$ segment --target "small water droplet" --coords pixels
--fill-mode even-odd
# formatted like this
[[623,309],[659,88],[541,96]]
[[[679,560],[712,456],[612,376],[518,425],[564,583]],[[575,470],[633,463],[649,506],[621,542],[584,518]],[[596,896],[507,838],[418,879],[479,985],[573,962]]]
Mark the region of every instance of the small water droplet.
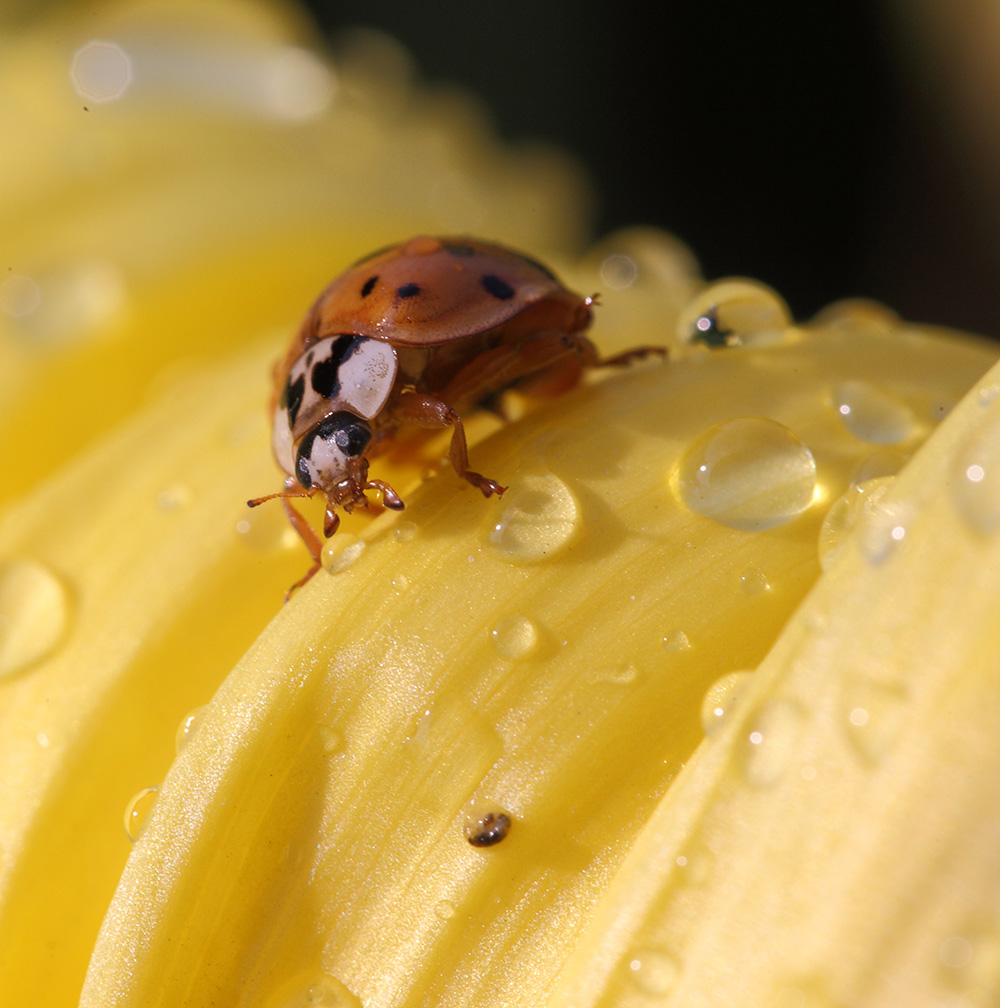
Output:
[[343,742],[343,738],[340,732],[334,728],[322,725],[317,728],[317,733],[323,754],[329,756],[335,754],[340,748]]
[[605,683],[620,686],[628,685],[635,682],[638,677],[638,667],[633,663],[627,662],[618,665],[596,669],[591,676],[592,681],[599,684]]
[[699,343],[713,347],[741,345],[764,345],[780,341],[792,323],[791,315],[786,304],[776,292],[766,285],[749,279],[734,278],[717,281],[707,286],[692,299],[679,314],[676,331],[677,338],[681,344]]
[[492,847],[504,840],[510,831],[513,819],[509,812],[498,806],[489,805],[476,807],[467,817],[464,829],[466,838],[471,845],[479,848]]
[[362,1008],[362,1002],[341,981],[322,971],[315,971],[286,984],[277,996],[269,1000],[267,1008]]
[[689,510],[728,527],[743,530],[769,529],[788,523],[808,508],[813,498],[816,482],[816,465],[810,450],[789,429],[769,419],[740,418],[725,421],[710,428],[694,439],[680,459],[674,473],[674,493]]
[[748,670],[740,670],[721,675],[707,690],[702,703],[701,712],[702,727],[706,735],[710,737],[718,733],[732,714],[751,679],[752,673]]
[[864,557],[871,565],[880,565],[905,546],[914,512],[913,506],[908,502],[895,498],[887,491],[879,500],[864,507],[857,525],[859,546]]
[[667,633],[663,638],[663,643],[665,650],[671,653],[678,653],[690,649],[691,645],[690,641],[686,633],[681,630],[674,630]]
[[455,905],[452,901],[446,899],[442,899],[435,904],[434,911],[435,916],[442,920],[447,920],[452,918],[455,914],[457,909]]
[[760,594],[771,590],[771,586],[766,576],[763,571],[756,567],[748,567],[740,576],[740,587],[744,593],[751,596]]
[[488,541],[502,559],[515,564],[539,563],[557,556],[568,548],[577,536],[582,526],[580,509],[576,499],[566,484],[553,475],[528,474],[520,477],[517,483],[503,496],[501,517],[489,530]]
[[537,648],[539,641],[539,631],[535,624],[525,616],[518,614],[513,614],[500,619],[492,632],[493,644],[498,654],[507,659],[516,660],[525,658]]
[[145,788],[137,792],[128,802],[125,809],[123,821],[126,834],[132,842],[136,842],[144,830],[158,793],[158,787],[154,786]]
[[995,414],[980,428],[972,438],[958,449],[951,465],[952,473],[950,483],[952,501],[958,513],[973,530],[982,535],[989,535],[1000,529],[1000,422]]
[[0,678],[19,673],[52,654],[65,637],[70,617],[70,601],[64,583],[48,568],[35,560],[14,560],[0,564]]
[[392,584],[397,590],[402,592],[409,588],[411,583],[409,578],[406,574],[398,573],[392,578]]
[[183,718],[175,734],[175,748],[178,755],[191,739],[201,721],[205,710],[205,706],[201,706],[194,709]]
[[904,682],[881,680],[865,676],[849,676],[844,685],[841,704],[844,729],[849,742],[866,761],[875,764],[894,746],[905,725],[908,692]]
[[100,103],[120,98],[132,83],[132,65],[128,54],[116,43],[96,40],[87,43],[74,53],[70,70],[70,77],[79,95],[91,102]]
[[190,504],[193,496],[190,488],[183,484],[172,484],[159,492],[156,499],[157,508],[166,512],[173,512],[178,511]]
[[867,381],[847,381],[839,384],[833,391],[833,405],[847,430],[858,439],[871,443],[891,445],[900,443],[910,436],[914,428],[914,417],[909,407],[888,390]]
[[855,485],[864,483],[875,478],[896,475],[903,467],[907,460],[907,455],[888,449],[882,449],[873,452],[865,457],[855,468],[851,476],[851,483]]
[[239,541],[254,551],[264,553],[301,547],[299,538],[285,517],[281,507],[260,507],[247,512],[236,522],[235,529],[239,537]]
[[800,707],[793,701],[779,699],[770,701],[761,708],[749,724],[742,751],[742,765],[745,778],[749,784],[761,787],[766,787],[776,782],[784,773],[792,761],[797,750],[804,720]]
[[329,573],[334,574],[344,572],[355,564],[366,548],[366,542],[349,533],[340,532],[328,541],[323,550],[323,566]]
[[862,298],[849,298],[836,301],[820,310],[811,322],[816,326],[859,332],[888,333],[900,328],[900,318],[896,313],[886,306],[876,301]]
[[400,520],[395,523],[393,533],[398,542],[404,543],[409,542],[417,535],[418,527],[415,522],[408,520]]
[[626,958],[628,974],[632,982],[644,993],[661,997],[670,994],[674,989],[680,977],[680,967],[676,959],[668,952],[659,948],[639,948],[629,952]]
[[830,508],[821,526],[818,538],[819,561],[823,570],[828,570],[842,553],[849,533],[866,518],[868,514],[879,506],[894,480],[892,476],[874,478],[849,488]]

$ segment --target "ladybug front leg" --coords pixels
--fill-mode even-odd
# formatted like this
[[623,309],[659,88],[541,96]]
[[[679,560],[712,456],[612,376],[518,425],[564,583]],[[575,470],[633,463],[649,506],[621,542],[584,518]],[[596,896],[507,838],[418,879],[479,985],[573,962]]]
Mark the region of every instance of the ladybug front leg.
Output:
[[413,423],[425,429],[453,428],[449,455],[456,474],[478,488],[487,498],[493,494],[502,495],[506,488],[494,481],[469,469],[467,445],[463,423],[458,413],[444,402],[416,392],[405,392],[400,395],[394,410],[395,415],[399,420]]
[[[322,568],[322,544],[316,532],[307,520],[289,503],[288,499],[283,497],[281,502],[290,523],[305,545],[312,559],[313,564],[304,576],[291,586],[286,593],[285,599],[286,603],[293,593],[309,581]],[[328,525],[331,513],[333,518],[332,528],[328,535],[332,535],[339,523],[339,519],[329,508],[327,513]]]

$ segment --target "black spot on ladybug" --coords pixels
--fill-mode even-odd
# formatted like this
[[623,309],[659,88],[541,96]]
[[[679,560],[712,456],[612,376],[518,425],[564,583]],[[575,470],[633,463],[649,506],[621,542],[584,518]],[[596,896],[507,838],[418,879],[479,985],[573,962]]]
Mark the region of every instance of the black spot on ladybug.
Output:
[[305,388],[305,379],[301,374],[294,382],[289,379],[284,388],[279,405],[287,409],[289,426],[293,427],[303,400]]
[[473,847],[490,847],[500,842],[508,835],[511,825],[511,818],[507,813],[500,811],[495,812],[488,812],[466,824],[466,838]]
[[361,297],[363,298],[368,296],[372,291],[378,279],[378,275],[373,275],[365,282],[361,289]]
[[360,345],[364,337],[344,334],[334,340],[330,349],[330,355],[325,360],[319,361],[312,367],[310,380],[313,390],[319,395],[332,400],[340,391],[340,368],[351,356]]
[[354,458],[362,456],[371,439],[371,430],[366,421],[347,411],[338,411],[316,425],[307,437],[310,442],[316,438],[334,442],[343,455]]
[[421,293],[422,289],[417,283],[408,283],[397,288],[396,294],[400,298],[404,299],[416,296]]
[[447,244],[443,246],[447,253],[453,256],[460,257],[472,257],[476,252],[472,246],[464,244]]
[[497,299],[503,300],[507,300],[511,298],[515,295],[515,289],[494,274],[488,274],[481,277],[481,283],[485,290]]

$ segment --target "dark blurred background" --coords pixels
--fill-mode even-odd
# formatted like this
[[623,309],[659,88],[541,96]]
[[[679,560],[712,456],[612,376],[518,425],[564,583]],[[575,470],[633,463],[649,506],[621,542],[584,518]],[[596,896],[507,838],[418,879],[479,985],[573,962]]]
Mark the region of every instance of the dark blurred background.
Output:
[[316,23],[332,38],[340,28],[365,24],[395,35],[414,56],[422,78],[433,83],[463,84],[485,101],[503,138],[515,140],[545,138],[567,148],[589,168],[598,193],[594,235],[634,223],[656,224],[674,232],[693,248],[708,278],[737,274],[759,277],[780,290],[799,318],[842,296],[868,296],[884,301],[910,320],[941,323],[1000,337],[1000,255],[994,211],[985,209],[929,82],[921,79],[916,57],[883,6],[873,0],[841,0],[835,3],[664,3],[650,22],[650,6],[615,7],[564,0],[513,0],[491,5],[456,0],[340,0],[336,4],[311,2]]

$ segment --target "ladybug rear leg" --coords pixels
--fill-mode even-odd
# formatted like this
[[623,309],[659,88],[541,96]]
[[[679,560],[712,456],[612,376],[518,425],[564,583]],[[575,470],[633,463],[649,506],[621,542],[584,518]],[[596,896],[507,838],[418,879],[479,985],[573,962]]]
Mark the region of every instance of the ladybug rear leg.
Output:
[[458,413],[444,402],[416,392],[405,392],[400,395],[394,413],[399,420],[413,423],[425,429],[453,428],[449,454],[452,465],[458,476],[466,480],[488,497],[494,494],[502,495],[506,489],[495,481],[469,469],[467,445],[463,423]]

